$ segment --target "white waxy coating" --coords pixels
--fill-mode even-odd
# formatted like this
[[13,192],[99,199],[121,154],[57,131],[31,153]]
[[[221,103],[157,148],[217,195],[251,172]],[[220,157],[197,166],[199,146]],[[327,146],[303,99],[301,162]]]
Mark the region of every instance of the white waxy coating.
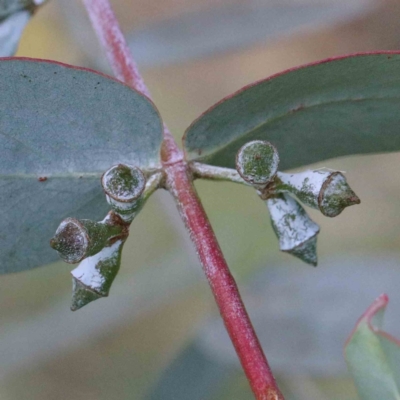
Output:
[[298,202],[288,195],[279,196],[281,197],[268,199],[266,202],[270,212],[271,218],[278,235],[280,247],[281,251],[289,251],[302,244],[316,235],[319,231],[319,227],[307,214]]
[[[107,195],[115,200],[115,201],[123,203],[129,203],[139,198],[145,188],[146,182],[146,178],[140,169],[134,166],[120,164],[115,166],[114,166],[104,173],[102,177],[102,185],[104,190]],[[130,179],[129,182],[126,178]]]
[[318,199],[323,183],[328,179],[332,172],[320,170],[307,170],[309,171],[291,174],[278,172],[278,177],[281,182],[291,188],[290,192],[294,194],[307,205],[315,208],[319,208]]
[[86,286],[97,292],[102,292],[102,287],[105,282],[105,278],[96,267],[101,262],[108,260],[113,260],[114,258],[117,263],[119,255],[119,251],[122,241],[116,241],[112,246],[106,247],[101,251],[93,256],[88,257],[81,262],[78,267],[71,272],[72,276]]

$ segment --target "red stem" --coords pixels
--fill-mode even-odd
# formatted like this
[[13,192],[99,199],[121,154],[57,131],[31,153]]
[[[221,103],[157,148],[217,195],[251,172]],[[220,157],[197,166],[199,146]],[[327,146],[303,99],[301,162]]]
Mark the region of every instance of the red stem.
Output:
[[[163,166],[167,176],[167,186],[177,203],[180,214],[189,232],[198,254],[226,327],[240,360],[255,396],[256,400],[285,400],[278,388],[241,298],[235,281],[231,274],[207,217],[194,187],[187,164],[184,160],[183,153],[178,147],[168,129],[164,126],[164,139],[162,153]],[[83,0],[100,41],[106,51],[109,61],[117,78],[128,84],[145,95],[149,96],[149,92],[130,53],[108,0]]]
[[186,162],[180,162],[166,167],[168,187],[175,198],[182,217],[187,227],[198,254],[226,327],[250,384],[256,399],[261,400],[284,400],[278,388],[251,322],[242,300],[237,286],[222,253],[206,214],[198,197],[189,175]]

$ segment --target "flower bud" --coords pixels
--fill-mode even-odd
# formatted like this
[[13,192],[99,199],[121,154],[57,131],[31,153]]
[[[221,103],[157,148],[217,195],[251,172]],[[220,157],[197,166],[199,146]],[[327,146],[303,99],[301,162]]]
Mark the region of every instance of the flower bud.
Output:
[[57,251],[62,259],[68,263],[77,263],[84,259],[97,253],[103,249],[107,244],[109,240],[119,236],[127,237],[128,233],[127,228],[121,219],[115,215],[111,215],[112,211],[102,222],[96,222],[89,220],[79,220],[75,218],[68,218],[61,222],[56,231],[55,235],[50,241],[50,246]]
[[268,183],[272,181],[278,170],[279,160],[279,156],[275,147],[269,142],[259,140],[255,140],[247,143],[239,149],[236,158],[236,168],[241,177],[247,182],[258,188],[264,188]]
[[143,204],[143,199],[142,195],[146,184],[146,179],[141,170],[135,167],[120,164],[111,168],[103,174],[101,181],[108,202],[114,211],[119,214],[122,219],[126,222],[131,222],[136,215],[140,210]]
[[299,258],[306,263],[317,266],[316,241],[316,237],[320,230],[317,224],[313,222],[301,205],[293,198],[285,194],[281,194],[276,197],[270,198],[266,201],[270,213],[272,226],[278,238],[281,251],[289,253]]
[[338,215],[347,207],[355,204],[359,204],[360,200],[347,183],[346,179],[342,173],[338,172],[333,172],[321,170],[308,171],[293,174],[279,173],[276,180],[276,191],[280,192],[285,191],[292,193],[301,201],[306,205],[320,210],[324,216],[333,217]]
[[74,311],[99,298],[108,296],[110,288],[120,268],[122,248],[125,240],[119,240],[110,246],[106,247],[96,254],[83,260],[78,267],[71,272],[73,279],[73,292],[71,310]]

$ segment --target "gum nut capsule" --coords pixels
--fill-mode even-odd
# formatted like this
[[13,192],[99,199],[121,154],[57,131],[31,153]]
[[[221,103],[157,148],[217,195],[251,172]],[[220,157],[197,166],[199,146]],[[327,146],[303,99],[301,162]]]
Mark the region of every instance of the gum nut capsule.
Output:
[[239,149],[236,158],[236,168],[241,177],[247,182],[258,188],[263,188],[274,178],[278,170],[279,162],[279,156],[275,147],[267,141],[256,140],[247,143]]
[[122,164],[114,166],[104,173],[101,180],[103,188],[109,203],[117,213],[119,213],[123,219],[131,217],[140,207],[142,203],[142,195],[145,188],[146,182],[145,176],[139,168]]
[[291,254],[299,258],[306,263],[317,266],[316,238],[320,228],[308,215],[301,205],[297,201],[287,194],[282,194],[276,197],[268,199],[266,202],[270,212],[271,222],[279,241],[280,250]]

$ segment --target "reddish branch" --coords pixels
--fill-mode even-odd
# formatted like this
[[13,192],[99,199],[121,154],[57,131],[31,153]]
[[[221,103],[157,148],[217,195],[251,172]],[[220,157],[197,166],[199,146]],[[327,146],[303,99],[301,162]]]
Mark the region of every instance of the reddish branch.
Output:
[[[176,200],[181,216],[189,232],[198,254],[226,327],[240,360],[255,396],[256,400],[280,400],[284,399],[277,386],[241,298],[235,281],[231,274],[193,184],[190,173],[181,151],[166,127],[164,127],[164,139],[162,153],[162,161],[167,177],[167,187]],[[108,0],[83,0],[88,12],[94,28],[105,51],[116,77],[149,97],[148,90],[131,55]]]

